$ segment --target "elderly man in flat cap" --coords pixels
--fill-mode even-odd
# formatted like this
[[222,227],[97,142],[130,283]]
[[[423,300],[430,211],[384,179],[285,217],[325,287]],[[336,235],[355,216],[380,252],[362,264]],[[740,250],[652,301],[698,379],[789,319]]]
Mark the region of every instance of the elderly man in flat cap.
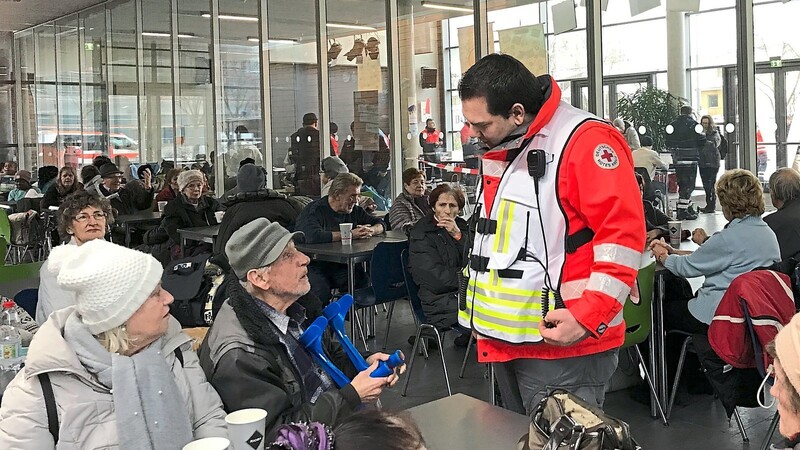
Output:
[[256,407],[267,410],[266,436],[283,423],[303,421],[317,421],[332,426],[365,403],[375,401],[385,387],[394,385],[398,378],[397,373],[384,378],[372,378],[368,375],[377,367],[378,361],[389,359],[385,353],[376,353],[365,358],[371,366],[358,374],[339,345],[324,337],[323,345],[331,359],[353,382],[339,389],[298,340],[303,331],[306,311],[297,301],[311,290],[307,275],[309,258],[295,248],[294,238],[302,233],[291,233],[280,225],[261,217],[243,226],[232,235],[225,248],[231,268],[240,281],[228,290],[229,297],[222,306],[199,351],[200,361],[208,379],[220,395],[227,411]]

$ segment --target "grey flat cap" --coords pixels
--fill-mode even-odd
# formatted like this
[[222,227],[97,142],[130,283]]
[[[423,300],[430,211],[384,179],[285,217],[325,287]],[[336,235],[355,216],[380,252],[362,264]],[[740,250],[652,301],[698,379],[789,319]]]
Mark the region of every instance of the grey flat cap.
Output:
[[277,223],[271,223],[267,218],[258,218],[246,224],[232,234],[224,249],[231,267],[238,278],[243,281],[250,270],[270,265],[277,259],[292,239],[297,236],[303,236],[302,232],[290,232]]

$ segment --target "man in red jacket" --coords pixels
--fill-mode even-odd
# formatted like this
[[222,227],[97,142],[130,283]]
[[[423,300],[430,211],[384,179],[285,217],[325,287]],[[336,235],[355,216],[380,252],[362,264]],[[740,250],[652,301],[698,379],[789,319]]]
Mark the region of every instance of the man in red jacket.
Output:
[[482,182],[468,273],[470,277],[458,321],[478,334],[478,361],[493,363],[503,399],[509,409],[528,414],[549,389],[566,388],[590,403],[604,404],[604,386],[617,367],[617,350],[624,341],[623,307],[637,273],[645,243],[645,224],[630,151],[623,136],[610,125],[561,101],[558,84],[548,75],[537,77],[511,56],[493,54],[482,59],[466,72],[459,86],[463,112],[473,134],[490,148],[482,159]]

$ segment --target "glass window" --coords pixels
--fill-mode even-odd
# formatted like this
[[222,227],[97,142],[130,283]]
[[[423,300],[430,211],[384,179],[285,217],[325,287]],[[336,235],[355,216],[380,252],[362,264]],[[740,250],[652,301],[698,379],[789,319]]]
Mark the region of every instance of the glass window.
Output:
[[[105,137],[108,133],[108,95],[106,81],[106,41],[105,8],[98,8],[83,14],[81,18],[83,25],[80,30],[83,34],[83,48],[78,49],[81,53],[81,64],[82,134],[70,142],[64,142],[65,156],[65,163],[73,165],[89,164],[96,152],[108,151],[108,147],[104,143]],[[90,149],[90,141],[95,143]],[[84,156],[82,150],[87,151]]]
[[[159,0],[142,0],[142,31],[143,59],[141,63],[143,67],[144,81],[143,118],[142,130],[146,135],[143,156],[145,161],[175,160],[176,136],[173,126],[172,86],[173,80],[172,74],[170,2]],[[111,104],[112,116],[117,110],[121,121],[130,107],[129,102],[136,100],[136,91],[125,91],[121,93],[114,91],[120,96]],[[116,57],[127,62],[134,54],[125,50],[129,47],[135,50],[135,30],[133,34],[121,36],[121,50]],[[123,130],[112,126],[111,133],[128,134]],[[126,20],[134,16],[127,16],[127,6],[123,18],[126,25],[135,25]],[[136,88],[135,82],[131,87]]]
[[67,148],[72,143],[70,137],[81,135],[81,100],[78,58],[78,23],[77,16],[72,16],[55,22],[55,29],[57,44],[57,54],[56,65],[57,69],[58,137],[56,144],[59,161],[55,164],[46,164],[60,167],[67,163],[76,165],[75,159],[67,156]]
[[209,52],[211,41],[211,21],[201,15],[211,10],[209,0],[178,0],[178,26],[179,76],[176,84],[177,102],[177,162],[208,159],[211,144],[215,139],[213,135],[211,56]]
[[14,81],[16,73],[12,63],[13,59],[13,45],[14,41],[12,33],[8,32],[0,32],[0,161],[16,158],[17,151],[16,144],[16,128],[14,120],[16,116],[16,101],[15,96]]
[[767,61],[771,58],[776,57],[786,60],[800,58],[800,33],[791,30],[796,30],[796,18],[800,16],[800,2],[780,2],[754,6],[753,10],[754,42],[755,61]]
[[[87,144],[85,149],[94,152],[113,150],[113,160],[119,165],[121,170],[126,170],[130,162],[139,162],[139,149],[133,147],[121,149],[111,148],[110,137],[129,138],[136,142],[140,142],[139,127],[139,105],[137,101],[138,91],[136,63],[136,13],[134,3],[129,1],[109,6],[111,17],[111,46],[108,50],[109,65],[107,74],[110,81],[111,90],[108,94],[108,134],[96,127],[86,131]],[[143,156],[148,161],[156,160],[160,152],[161,141],[158,137],[159,127],[157,121],[154,129],[150,127],[150,119],[141,126],[145,134],[141,148],[148,150]],[[160,14],[159,20],[168,21],[168,7],[166,13],[150,1],[144,1],[143,7],[153,21]],[[150,117],[151,110],[154,106],[148,96],[145,106],[145,116]],[[146,75],[150,75],[149,81],[153,78],[153,67],[144,62]],[[145,84],[146,94],[150,84]],[[156,102],[155,111],[159,111]]]
[[[242,2],[238,0],[219,0],[220,64],[222,75],[222,95],[217,106],[218,134],[217,141],[226,178],[225,183],[226,190],[235,186],[235,177],[241,160],[252,157],[258,165],[263,165],[263,132],[261,102],[262,97],[260,76],[258,6],[258,2]],[[303,7],[304,14],[314,10],[310,3],[307,8]],[[279,107],[275,112],[282,115],[284,111]]]
[[702,67],[735,64],[737,56],[736,18],[734,9],[726,9],[689,15],[688,37],[689,53],[689,67]]
[[51,22],[39,27],[35,31],[35,52],[36,78],[35,91],[38,152],[38,158],[29,162],[32,168],[47,165],[60,165],[59,155],[56,74],[56,59],[55,28]]

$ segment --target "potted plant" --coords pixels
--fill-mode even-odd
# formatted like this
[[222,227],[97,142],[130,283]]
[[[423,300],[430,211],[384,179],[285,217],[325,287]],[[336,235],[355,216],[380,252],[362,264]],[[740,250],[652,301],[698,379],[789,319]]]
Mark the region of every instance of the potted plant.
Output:
[[654,87],[644,87],[639,89],[634,93],[621,97],[617,103],[617,111],[619,117],[632,123],[637,130],[643,125],[646,129],[644,135],[650,136],[653,142],[653,150],[660,151],[665,149],[664,139],[666,126],[670,124],[679,114],[680,108],[684,103],[684,99],[679,98],[664,90]]

